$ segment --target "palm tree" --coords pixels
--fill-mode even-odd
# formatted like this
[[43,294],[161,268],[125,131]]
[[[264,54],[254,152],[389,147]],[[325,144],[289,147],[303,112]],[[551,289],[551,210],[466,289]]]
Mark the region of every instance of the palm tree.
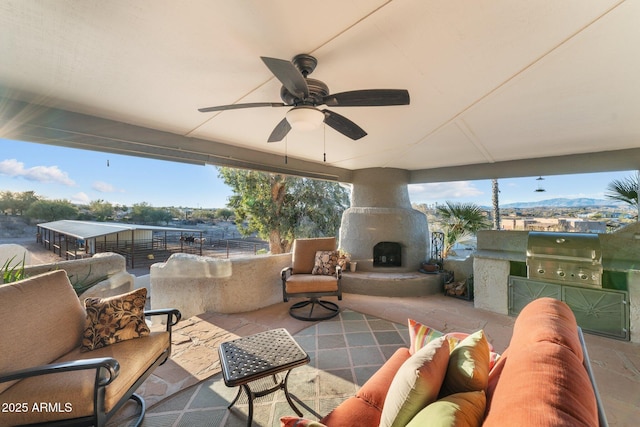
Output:
[[436,209],[439,217],[438,222],[442,229],[445,235],[443,253],[443,257],[446,258],[449,252],[455,243],[467,237],[474,235],[478,230],[492,227],[487,218],[484,211],[478,206],[472,203],[454,203],[446,200],[446,205],[438,205]]
[[618,180],[614,180],[607,185],[607,193],[605,193],[605,197],[626,203],[640,211],[640,206],[638,202],[638,193],[639,177],[640,175],[637,171],[635,175]]
[[500,230],[501,226],[499,204],[499,189],[498,180],[494,178],[492,181],[492,197],[493,219],[493,230]]

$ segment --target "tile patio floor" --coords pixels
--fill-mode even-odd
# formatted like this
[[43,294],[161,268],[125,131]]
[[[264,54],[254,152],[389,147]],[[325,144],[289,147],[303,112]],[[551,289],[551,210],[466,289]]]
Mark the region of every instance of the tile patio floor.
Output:
[[[327,328],[333,328],[331,321],[319,322],[315,328],[308,329],[314,323],[298,321],[287,314],[290,302],[277,304],[252,312],[229,315],[207,313],[182,321],[176,330],[172,360],[156,371],[157,375],[146,382],[140,390],[147,402],[148,408],[144,426],[157,426],[186,425],[193,426],[244,425],[242,404],[232,411],[225,411],[223,401],[213,401],[214,397],[232,400],[236,389],[226,389],[221,381],[212,376],[220,371],[216,348],[220,342],[274,328],[285,327],[293,336],[305,330],[321,335],[327,335]],[[341,319],[351,311],[400,324],[395,329],[409,339],[404,325],[409,317],[444,332],[457,331],[470,333],[483,328],[495,350],[501,352],[508,346],[515,318],[475,309],[472,302],[436,295],[425,297],[400,298],[378,297],[350,294],[345,294],[339,305],[345,312]],[[640,418],[640,345],[593,335],[585,334],[588,352],[610,426],[633,426]],[[365,375],[370,375],[369,368],[380,365],[384,360],[366,362],[360,376],[338,375],[342,388],[337,390],[334,404],[345,399],[345,389],[351,394]],[[256,425],[270,425],[281,412],[294,415],[283,400],[277,409],[263,409],[275,407],[270,404],[263,406],[261,416],[256,405]],[[303,412],[310,415],[323,415],[329,412],[331,405],[302,399],[307,407]],[[217,414],[193,411],[184,419],[183,410],[189,405],[209,408]],[[333,369],[315,355],[312,368],[327,373]],[[129,408],[125,407],[121,416],[112,421],[109,426],[127,426],[126,413]],[[356,357],[366,357],[367,351],[356,351]],[[362,324],[353,323],[349,327],[362,328]],[[302,376],[310,374],[298,367]],[[273,399],[282,398],[279,391]],[[385,352],[377,357],[387,357]]]

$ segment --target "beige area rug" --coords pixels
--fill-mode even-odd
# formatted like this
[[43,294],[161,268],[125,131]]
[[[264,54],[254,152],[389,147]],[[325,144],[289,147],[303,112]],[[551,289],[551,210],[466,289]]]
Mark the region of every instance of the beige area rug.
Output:
[[[310,356],[311,361],[308,365],[294,369],[289,377],[289,390],[295,404],[308,419],[319,419],[355,392],[398,348],[409,344],[409,334],[406,326],[345,309],[340,315],[333,319],[315,324],[294,334],[294,337]],[[201,426],[246,426],[248,410],[247,400],[244,394],[231,410],[226,409],[237,393],[237,388],[227,388],[219,373],[184,390],[148,409],[143,425],[163,427],[174,426],[196,427]],[[279,417],[286,415],[296,415],[286,401],[283,391],[279,391],[255,400],[253,426],[280,426]],[[231,335],[215,337],[219,342],[236,337]],[[203,376],[207,373],[203,366]]]

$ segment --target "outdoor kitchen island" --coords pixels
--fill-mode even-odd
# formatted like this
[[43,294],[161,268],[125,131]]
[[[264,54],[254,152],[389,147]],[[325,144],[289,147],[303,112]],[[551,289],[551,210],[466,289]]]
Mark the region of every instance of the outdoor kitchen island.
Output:
[[[601,266],[597,266],[599,255],[592,260],[578,260],[577,251],[565,254],[555,253],[556,265],[543,268],[557,277],[546,278],[543,273],[536,278],[537,263],[530,273],[526,263],[532,263],[532,255],[536,255],[529,246],[529,231],[499,231],[485,230],[478,232],[478,248],[474,256],[474,307],[503,314],[517,315],[518,308],[528,300],[548,296],[563,300],[571,306],[584,330],[601,335],[640,343],[640,261],[640,225],[633,224],[615,233],[598,235],[599,246],[588,250],[586,258],[591,258],[591,252],[601,250]],[[592,275],[583,276],[580,267],[576,267],[575,273],[568,274],[567,264],[583,262],[595,265],[594,281],[583,279]],[[553,249],[545,249],[550,262],[554,258]],[[558,233],[556,238],[561,242],[565,233]],[[575,239],[590,237],[576,234]],[[602,272],[601,277],[597,277],[599,267]],[[554,237],[553,233],[545,233],[549,237]]]

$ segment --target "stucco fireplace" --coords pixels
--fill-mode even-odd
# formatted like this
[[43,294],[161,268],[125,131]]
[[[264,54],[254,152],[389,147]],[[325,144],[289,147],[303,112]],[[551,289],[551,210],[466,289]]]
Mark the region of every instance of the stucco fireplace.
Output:
[[[408,191],[408,171],[389,168],[372,168],[354,171],[351,207],[344,212],[341,223],[339,247],[350,254],[352,260],[358,262],[358,271],[399,272],[416,272],[429,253],[427,216],[411,207]],[[399,251],[399,256],[392,256],[385,254],[374,256],[374,248],[381,243],[392,243],[394,248]],[[380,247],[387,250],[392,246],[384,245]]]

